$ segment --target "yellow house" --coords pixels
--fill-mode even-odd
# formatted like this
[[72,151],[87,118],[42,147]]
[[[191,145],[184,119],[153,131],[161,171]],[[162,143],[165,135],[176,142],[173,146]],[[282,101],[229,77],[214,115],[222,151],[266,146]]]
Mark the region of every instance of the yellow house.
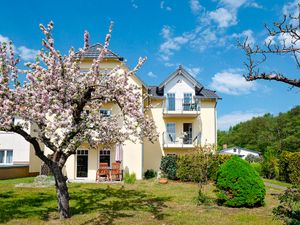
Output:
[[[130,82],[138,86],[142,94],[148,92],[150,96],[145,105],[150,103],[152,107],[148,114],[152,117],[156,124],[159,137],[155,144],[146,140],[142,143],[133,143],[129,141],[125,142],[122,146],[121,163],[122,169],[130,173],[135,173],[138,180],[143,178],[144,171],[150,169],[159,170],[161,157],[167,154],[181,154],[190,151],[197,145],[212,144],[216,144],[217,139],[216,126],[216,110],[217,102],[219,98],[214,91],[209,90],[205,88],[181,66],[165,79],[162,83],[157,86],[148,86],[140,79],[136,75],[130,76]],[[65,168],[66,174],[69,180],[95,181],[96,174],[100,162],[106,162],[110,165],[116,161],[116,146],[112,146],[108,147],[100,146],[96,149],[92,149],[84,142],[78,150],[76,155],[72,155],[67,161]],[[110,51],[100,66],[104,70],[108,70],[113,68],[117,65],[121,65],[121,69],[129,70],[123,61],[123,58]],[[93,59],[98,56],[99,52],[97,49],[103,47],[99,44],[91,46],[84,54],[81,66],[82,71],[88,70],[91,65]],[[98,110],[102,115],[109,116],[119,110],[117,106],[111,103],[106,105]]]

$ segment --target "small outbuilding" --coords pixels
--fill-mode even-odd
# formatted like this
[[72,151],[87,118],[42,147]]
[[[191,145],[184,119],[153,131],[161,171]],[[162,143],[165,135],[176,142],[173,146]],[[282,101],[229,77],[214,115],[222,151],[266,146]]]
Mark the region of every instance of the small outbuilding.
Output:
[[255,157],[260,157],[260,152],[253,150],[251,150],[239,147],[234,147],[230,148],[226,148],[220,151],[219,154],[228,154],[237,155],[241,158],[244,159],[249,155],[253,155]]

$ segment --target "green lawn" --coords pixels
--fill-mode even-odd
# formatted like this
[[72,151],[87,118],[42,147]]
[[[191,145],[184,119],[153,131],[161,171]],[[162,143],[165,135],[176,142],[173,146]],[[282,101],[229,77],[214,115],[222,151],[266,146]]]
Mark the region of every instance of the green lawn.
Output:
[[[71,199],[72,218],[62,222],[66,224],[120,224],[124,225],[131,224],[220,224],[224,225],[228,224],[232,225],[239,224],[260,224],[264,225],[271,224],[282,224],[277,220],[273,220],[272,213],[272,208],[278,204],[276,195],[281,192],[275,189],[267,188],[266,204],[264,207],[254,208],[228,208],[215,205],[217,204],[197,206],[195,200],[197,193],[197,185],[189,183],[170,182],[166,185],[159,184],[154,180],[148,181],[140,181],[134,184],[113,184],[109,185],[105,184],[83,184],[75,183],[69,184]],[[14,185],[18,183],[30,182],[33,178],[26,178],[3,181],[0,181],[0,223],[15,224],[60,224],[56,207],[56,198],[54,188],[16,188]],[[214,188],[211,184],[205,186],[205,191],[211,198],[215,198]]]

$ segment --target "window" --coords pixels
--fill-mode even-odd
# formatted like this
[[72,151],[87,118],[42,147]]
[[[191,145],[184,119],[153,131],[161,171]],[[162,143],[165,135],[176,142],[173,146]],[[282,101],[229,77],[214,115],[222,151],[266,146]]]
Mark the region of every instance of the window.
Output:
[[192,110],[192,93],[184,93],[183,105],[183,109],[184,111],[188,111]]
[[84,178],[88,177],[88,150],[77,150],[77,172],[76,176],[79,178]]
[[176,139],[176,124],[174,123],[167,123],[166,125],[167,135],[167,139],[168,141],[166,142],[171,143],[175,143]]
[[107,163],[109,167],[110,165],[110,150],[106,149],[100,151],[99,160],[100,163]]
[[167,93],[167,110],[170,111],[175,111],[175,93]]
[[111,110],[105,109],[100,109],[100,112],[101,116],[106,117],[107,117],[111,116],[112,112]]
[[13,150],[0,150],[0,164],[13,164]]

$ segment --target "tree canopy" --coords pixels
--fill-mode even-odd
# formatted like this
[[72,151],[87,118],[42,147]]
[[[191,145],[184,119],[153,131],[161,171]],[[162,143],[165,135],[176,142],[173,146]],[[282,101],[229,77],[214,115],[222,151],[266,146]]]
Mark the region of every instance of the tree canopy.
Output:
[[226,144],[230,147],[237,146],[259,151],[259,152],[263,153],[268,150],[272,150],[278,153],[285,151],[300,151],[300,106],[297,106],[285,113],[280,113],[276,116],[270,114],[266,114],[260,117],[256,117],[248,121],[240,123],[232,127],[227,131],[218,131],[218,149],[221,150],[223,145]]

